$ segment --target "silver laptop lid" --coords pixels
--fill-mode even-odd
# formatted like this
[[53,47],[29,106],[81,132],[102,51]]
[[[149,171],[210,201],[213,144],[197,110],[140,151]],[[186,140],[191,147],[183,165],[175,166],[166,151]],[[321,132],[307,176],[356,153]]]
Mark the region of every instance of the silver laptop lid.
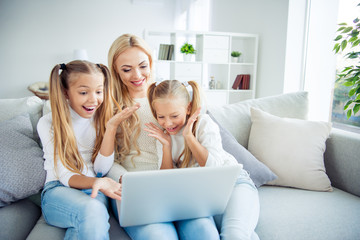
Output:
[[234,166],[214,167],[202,167],[162,170],[134,172],[129,172],[123,175],[122,180],[122,200],[117,202],[120,225],[124,227],[129,226],[140,225],[161,222],[165,222],[211,216],[223,213],[232,191],[237,177],[242,169],[242,164]]

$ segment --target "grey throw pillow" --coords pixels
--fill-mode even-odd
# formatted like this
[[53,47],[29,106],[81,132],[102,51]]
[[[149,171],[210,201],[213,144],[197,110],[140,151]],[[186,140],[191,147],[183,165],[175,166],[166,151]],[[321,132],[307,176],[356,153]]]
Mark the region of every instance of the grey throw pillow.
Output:
[[33,129],[29,114],[24,115],[19,115],[13,118],[0,123],[0,177],[0,208],[16,201],[30,196],[40,191],[43,187],[45,180],[46,173],[43,167],[44,162],[43,157],[43,152],[38,143],[34,140]]
[[225,151],[229,153],[234,156],[239,163],[243,164],[244,169],[249,172],[251,178],[257,187],[259,187],[264,184],[271,181],[276,179],[277,177],[268,167],[254,157],[246,148],[239,144],[233,135],[229,131],[222,127],[212,115],[208,110],[207,113],[215,123],[219,126],[220,130],[220,134],[222,139],[222,145]]

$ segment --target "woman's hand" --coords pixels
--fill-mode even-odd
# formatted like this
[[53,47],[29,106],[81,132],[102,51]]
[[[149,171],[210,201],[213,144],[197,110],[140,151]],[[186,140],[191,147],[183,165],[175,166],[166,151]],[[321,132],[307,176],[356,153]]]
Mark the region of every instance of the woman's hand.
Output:
[[145,123],[145,126],[148,127],[143,129],[148,132],[150,133],[147,135],[155,138],[159,140],[161,144],[165,147],[171,147],[171,138],[169,134],[163,130],[153,123]]
[[184,138],[191,136],[192,137],[194,136],[192,132],[192,129],[195,122],[201,111],[201,108],[198,108],[194,113],[192,116],[190,116],[187,122],[187,123],[184,128],[183,133]]
[[117,129],[120,123],[132,115],[136,110],[140,108],[140,104],[138,103],[135,104],[135,105],[126,108],[114,115],[107,123],[106,129],[107,128],[113,128]]
[[117,200],[121,200],[121,184],[115,181],[110,178],[106,177],[102,178],[97,178],[94,182],[92,186],[92,190],[91,197],[94,198],[97,196],[98,192],[99,191],[100,191],[109,197]]

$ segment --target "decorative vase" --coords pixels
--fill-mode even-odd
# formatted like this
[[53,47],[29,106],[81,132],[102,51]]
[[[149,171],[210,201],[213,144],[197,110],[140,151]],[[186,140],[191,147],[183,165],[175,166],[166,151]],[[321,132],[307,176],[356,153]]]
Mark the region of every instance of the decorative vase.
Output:
[[183,54],[183,57],[184,61],[192,61],[192,58],[193,54]]
[[239,57],[231,57],[231,62],[236,63],[239,61]]

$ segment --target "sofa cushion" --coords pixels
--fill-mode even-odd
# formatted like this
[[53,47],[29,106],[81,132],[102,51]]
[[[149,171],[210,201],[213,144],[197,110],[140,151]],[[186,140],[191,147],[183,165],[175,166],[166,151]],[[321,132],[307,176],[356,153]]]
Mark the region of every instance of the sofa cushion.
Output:
[[258,234],[260,239],[275,240],[305,240],[354,239],[359,239],[360,233],[359,222],[360,224],[360,198],[336,188],[331,192],[326,192],[310,191],[298,189],[272,186],[263,186],[259,188],[260,204],[261,207],[259,221],[255,230]]
[[42,188],[45,181],[45,171],[43,168],[43,152],[36,141],[33,138],[33,128],[31,123],[29,114],[19,115],[13,118],[0,123],[0,131],[2,136],[0,140],[0,207],[7,205],[18,200],[23,199],[40,191]]
[[231,133],[221,126],[209,111],[207,113],[215,123],[217,123],[219,127],[222,140],[222,145],[225,151],[229,153],[234,156],[239,163],[243,164],[244,169],[249,172],[251,178],[257,187],[259,187],[264,184],[270,181],[275,180],[277,176],[265,165],[254,157],[251,153],[240,144],[236,140],[231,134]]
[[11,204],[7,206],[0,208],[0,217],[1,221],[0,228],[0,239],[7,240],[5,239],[17,240],[21,240],[25,239],[32,230],[35,225],[41,214],[40,208],[33,203],[29,199],[24,199],[17,202]]
[[208,109],[222,126],[230,132],[241,145],[247,148],[251,124],[250,111],[250,107],[255,107],[280,117],[285,117],[303,119],[307,119],[308,109],[308,93],[303,91],[284,94],[274,96],[248,100],[232,104],[229,104],[221,107],[215,106],[208,106]]
[[41,116],[42,116],[43,100],[42,101],[39,97],[33,96],[31,97],[27,97],[15,99],[0,99],[0,122],[10,119],[18,115],[26,113],[29,113],[32,125],[33,132],[36,140],[39,141],[36,129],[37,123]]
[[[37,222],[35,226],[28,237],[25,239],[30,240],[48,239],[55,240],[63,240],[65,235],[66,229],[59,228],[52,226],[48,225],[45,221],[43,216],[41,216],[39,220]],[[110,239],[132,240],[131,239],[112,214],[110,214],[110,218],[109,220],[110,226],[109,235]]]
[[265,112],[259,109],[251,108],[251,116],[252,124],[249,139],[248,150],[257,158],[270,168],[279,178],[267,184],[293,187],[311,190],[326,191],[331,191],[332,189],[329,179],[325,172],[324,159],[325,144],[331,129],[331,123],[327,122],[300,120],[302,119],[281,118]]

